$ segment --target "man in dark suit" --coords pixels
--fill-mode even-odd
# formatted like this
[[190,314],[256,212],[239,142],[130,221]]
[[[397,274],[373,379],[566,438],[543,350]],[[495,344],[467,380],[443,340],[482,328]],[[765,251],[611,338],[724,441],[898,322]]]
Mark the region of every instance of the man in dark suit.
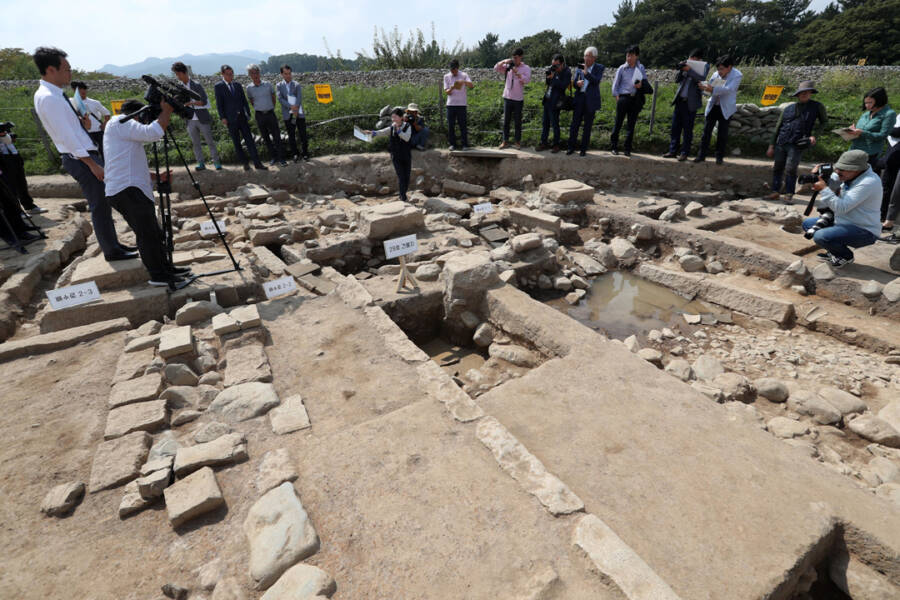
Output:
[[204,159],[201,142],[201,134],[205,139],[216,170],[222,170],[221,162],[217,150],[211,127],[211,117],[208,110],[210,107],[207,94],[202,85],[189,78],[187,65],[180,61],[172,64],[171,69],[182,85],[200,96],[202,100],[192,100],[187,104],[194,109],[193,118],[187,121],[187,129],[193,143],[193,149],[197,163],[195,169],[200,171],[205,169]]
[[584,53],[584,66],[576,69],[574,77],[574,84],[575,88],[573,114],[569,136],[567,155],[574,154],[579,128],[583,120],[584,125],[581,145],[580,156],[585,156],[589,144],[592,125],[596,111],[601,108],[601,99],[599,86],[604,70],[604,66],[595,62],[599,51],[594,47],[588,47]]
[[222,123],[228,128],[239,161],[243,163],[245,170],[250,170],[249,161],[241,146],[241,136],[242,134],[256,169],[261,170],[269,170],[260,161],[249,125],[250,108],[241,84],[235,81],[233,69],[227,65],[222,65],[221,70],[222,80],[216,84],[214,89],[218,113]]
[[[686,61],[679,65],[675,81],[678,85],[672,104],[674,108],[670,132],[670,143],[668,152],[662,156],[669,159],[677,157],[679,161],[685,161],[691,147],[696,113],[702,105],[702,93],[697,84],[706,79],[709,69],[709,64],[705,62],[702,75]],[[697,48],[691,51],[689,61],[702,62],[702,51]],[[681,141],[681,151],[677,152]]]
[[[552,66],[546,76],[546,82],[547,88],[543,97],[543,112],[541,141],[535,150],[540,151],[552,148],[552,153],[560,151],[560,129],[559,120],[562,102],[571,82],[571,71],[565,64],[563,54],[554,54],[552,61]],[[551,124],[553,128],[553,145],[549,145],[549,132]]]

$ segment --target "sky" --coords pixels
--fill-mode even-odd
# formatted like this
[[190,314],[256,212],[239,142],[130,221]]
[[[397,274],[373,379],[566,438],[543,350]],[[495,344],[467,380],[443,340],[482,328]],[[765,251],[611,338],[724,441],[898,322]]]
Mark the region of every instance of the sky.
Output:
[[[130,0],[109,2],[58,0],[0,0],[0,46],[22,48],[29,52],[42,45],[56,46],[66,51],[73,67],[93,71],[106,64],[125,65],[139,62],[148,57],[172,57],[184,54],[235,53],[246,48],[276,55],[291,52],[327,55],[325,39],[332,52],[354,59],[358,50],[370,55],[375,27],[390,31],[397,25],[405,40],[410,30],[421,29],[429,41],[433,22],[436,39],[451,48],[458,39],[468,48],[491,32],[498,34],[502,42],[550,28],[560,31],[563,37],[577,37],[598,25],[611,23],[620,0],[522,0],[512,3],[483,0],[422,0],[409,4],[345,0],[290,2],[282,0]],[[830,0],[812,0],[810,8],[819,12]]]

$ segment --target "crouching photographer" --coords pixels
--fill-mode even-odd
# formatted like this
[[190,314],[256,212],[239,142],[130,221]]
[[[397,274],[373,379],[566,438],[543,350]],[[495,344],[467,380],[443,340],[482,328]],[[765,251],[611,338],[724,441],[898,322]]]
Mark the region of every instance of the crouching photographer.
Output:
[[[833,165],[834,174],[826,181],[829,171],[825,165],[817,165],[813,170],[815,181],[813,188],[817,194],[815,203],[821,216],[806,218],[801,225],[807,235],[812,234],[813,241],[827,252],[818,255],[833,267],[839,268],[853,262],[854,255],[850,248],[858,248],[874,244],[881,232],[880,212],[882,191],[880,180],[868,164],[868,156],[863,150],[851,150],[843,153]],[[837,187],[834,192],[828,183]]]
[[[140,257],[150,276],[149,285],[154,286],[168,286],[174,289],[186,285],[189,272],[185,269],[174,268],[167,260],[161,231],[156,215],[151,176],[144,144],[162,140],[169,125],[174,107],[164,100],[160,100],[158,116],[154,106],[146,106],[138,100],[127,100],[121,108],[125,114],[112,117],[106,128],[104,137],[105,175],[105,192],[110,205],[120,212],[135,234]],[[169,173],[160,173],[160,180],[167,183]]]

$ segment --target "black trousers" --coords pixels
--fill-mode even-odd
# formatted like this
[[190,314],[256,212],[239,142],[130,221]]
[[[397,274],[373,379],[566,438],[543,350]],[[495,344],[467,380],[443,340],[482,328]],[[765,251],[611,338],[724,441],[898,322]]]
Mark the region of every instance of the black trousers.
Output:
[[896,145],[889,148],[882,162],[882,167],[881,177],[883,185],[883,199],[881,211],[881,216],[882,220],[894,220],[887,216],[888,208],[891,203],[892,194],[900,169],[900,142]]
[[4,238],[10,238],[13,232],[19,238],[26,230],[27,226],[22,218],[19,203],[10,187],[0,180],[0,211],[3,217],[0,221],[0,235]]
[[592,127],[596,111],[587,110],[586,106],[585,95],[576,93],[574,99],[573,114],[569,132],[568,149],[574,151],[577,143],[579,128],[583,128],[580,150],[586,152],[589,146]]
[[392,152],[391,156],[393,165],[398,178],[398,188],[400,199],[406,202],[411,173],[411,167],[412,157],[411,150],[407,148],[405,151],[403,150]]
[[455,125],[458,125],[460,131],[461,145],[466,148],[469,145],[467,131],[467,106],[447,106],[448,130],[448,139],[451,146],[457,146],[457,138],[455,129]]
[[3,172],[3,177],[11,190],[17,197],[23,208],[26,210],[34,208],[35,204],[28,191],[27,182],[24,167],[24,161],[20,154],[4,154],[0,156],[0,168]]
[[514,139],[516,143],[521,143],[522,115],[524,101],[520,101],[504,99],[503,136],[503,142],[509,141],[510,122],[514,121]]
[[611,149],[618,150],[619,133],[627,117],[626,130],[626,134],[624,142],[624,152],[631,152],[637,116],[642,107],[642,103],[637,96],[627,96],[623,95],[618,98],[616,106],[616,113],[614,127],[611,134]]
[[671,124],[670,135],[669,153],[677,153],[685,155],[690,153],[693,137],[693,133],[696,111],[689,110],[687,101],[677,97],[674,107]]
[[101,130],[96,132],[88,132],[88,135],[98,148],[98,152],[101,157],[104,157],[103,150],[103,134],[105,133]]
[[121,214],[135,234],[140,257],[152,279],[156,279],[167,275],[167,261],[163,241],[163,236],[157,220],[154,202],[150,199],[137,187],[129,187],[108,198],[109,204]]
[[[309,154],[308,149],[308,138],[305,117],[300,117],[292,114],[289,119],[284,121],[286,129],[288,134],[289,148],[292,157],[302,156],[306,158]],[[296,128],[296,136],[299,136],[301,145],[302,153],[298,152],[298,148],[295,135]]]
[[716,104],[710,111],[706,118],[697,157],[705,157],[708,152],[714,126],[718,123],[718,129],[716,147],[716,158],[724,158],[729,131],[730,119],[725,119],[720,106]]
[[277,118],[273,109],[268,111],[256,111],[255,118],[263,140],[266,145],[270,159],[280,161],[284,159],[282,143]]
[[243,136],[251,158],[256,166],[260,163],[257,150],[248,121],[242,117],[235,122],[232,120],[228,120],[228,128],[235,150],[238,160],[243,164],[248,164],[248,159],[241,145],[241,136]]

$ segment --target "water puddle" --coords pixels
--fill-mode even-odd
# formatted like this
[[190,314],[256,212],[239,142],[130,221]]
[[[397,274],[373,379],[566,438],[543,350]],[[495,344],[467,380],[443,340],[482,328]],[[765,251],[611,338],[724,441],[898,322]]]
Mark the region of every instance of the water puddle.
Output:
[[586,325],[603,333],[611,338],[622,339],[633,334],[641,334],[653,329],[659,329],[676,324],[685,325],[682,314],[714,315],[716,311],[711,306],[700,301],[685,299],[666,287],[646,281],[628,272],[615,271],[596,277],[587,295],[576,305],[570,305],[562,298],[549,299],[546,303]]
[[428,342],[418,345],[422,350],[450,376],[457,376],[465,373],[471,369],[479,369],[486,361],[486,356],[480,353],[479,349],[453,345],[441,337],[437,337]]

